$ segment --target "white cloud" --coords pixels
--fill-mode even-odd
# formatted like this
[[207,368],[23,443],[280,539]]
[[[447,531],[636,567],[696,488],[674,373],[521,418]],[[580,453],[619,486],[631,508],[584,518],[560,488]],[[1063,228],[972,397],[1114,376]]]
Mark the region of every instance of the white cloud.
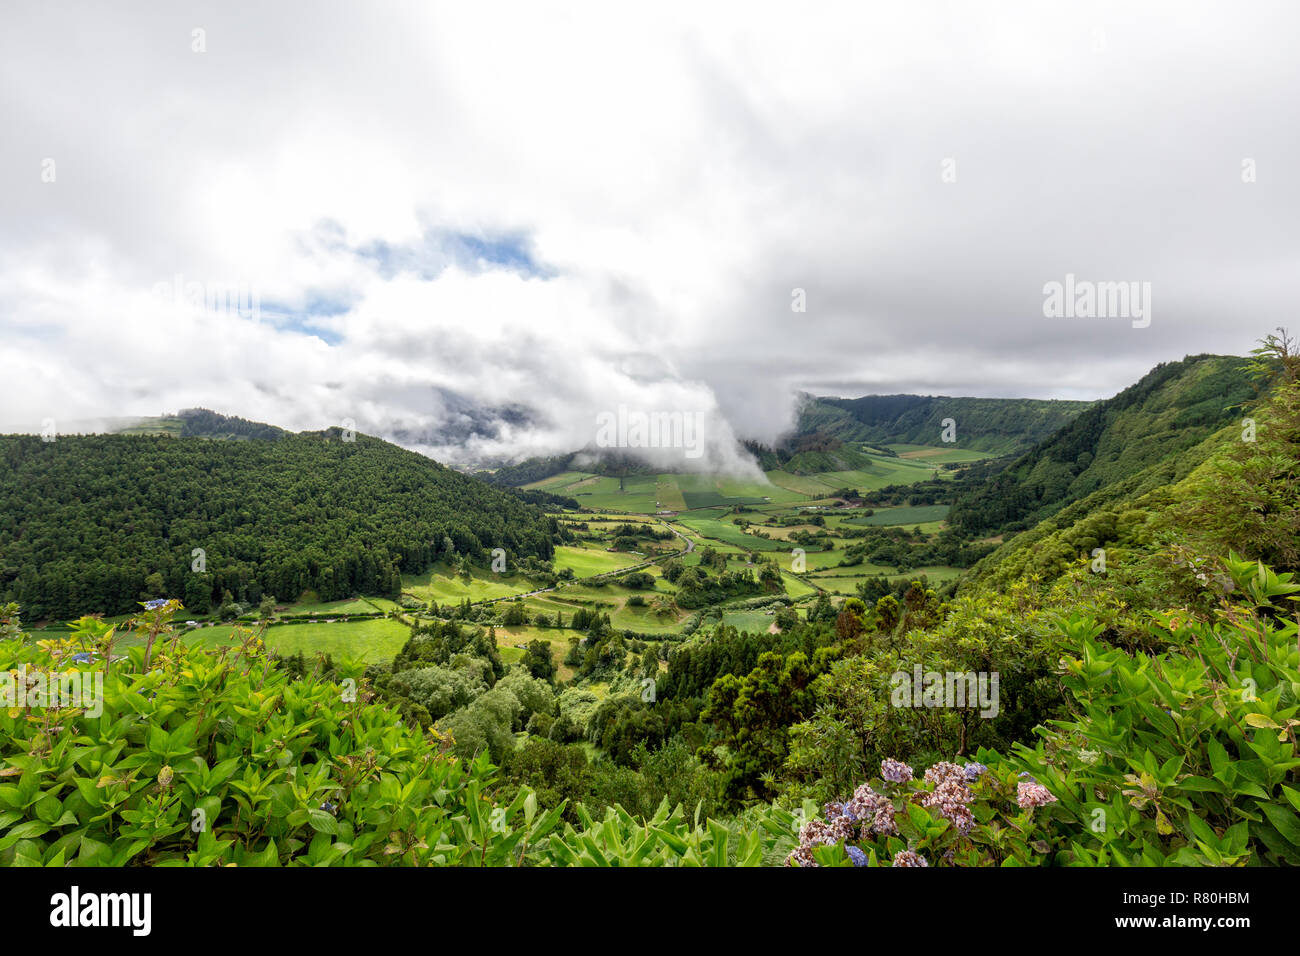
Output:
[[[6,386],[0,428],[36,430],[41,420],[153,414],[195,404],[301,429],[354,418],[363,429],[446,436],[513,405],[532,408],[468,440],[474,455],[553,451],[585,444],[597,413],[619,405],[699,411],[724,430],[770,439],[789,423],[797,390],[1093,397],[1115,393],[1157,362],[1200,351],[1241,351],[1287,316],[1297,255],[1297,128],[1284,121],[1300,92],[1288,45],[1300,15],[1289,5],[1094,5],[1086,12],[1034,5],[880,8],[857,4],[661,5],[640,13],[615,5],[256,4],[60,7],[16,2],[0,35],[0,206],[0,369]],[[1065,275],[1153,282],[1153,326],[1043,319],[1041,286]],[[158,301],[151,288],[176,276],[211,284],[243,282],[261,294],[262,321]],[[532,264],[481,262],[460,236],[530,255]],[[807,290],[808,312],[790,312],[792,288]],[[190,52],[193,28],[206,29],[207,53]],[[1240,182],[1244,157],[1257,161],[1258,182]],[[956,159],[957,182],[940,182],[940,162]],[[57,161],[55,183],[40,180],[45,157]]]

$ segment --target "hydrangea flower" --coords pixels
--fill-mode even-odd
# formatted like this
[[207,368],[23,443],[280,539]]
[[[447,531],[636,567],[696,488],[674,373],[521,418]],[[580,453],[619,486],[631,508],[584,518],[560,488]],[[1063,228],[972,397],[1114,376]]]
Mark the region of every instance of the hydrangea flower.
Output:
[[973,782],[989,770],[986,766],[980,763],[973,762],[964,764],[964,771],[967,782]]
[[924,781],[938,786],[947,783],[964,783],[965,772],[962,768],[951,762],[941,761],[930,767],[924,774]]
[[1022,781],[1018,784],[1017,801],[1021,809],[1032,809],[1052,802],[1056,802],[1057,798],[1045,787],[1039,783]]
[[891,865],[894,867],[928,867],[929,865],[925,858],[914,851],[908,850],[904,850],[895,855]]
[[818,846],[833,845],[840,841],[833,826],[818,820],[808,820],[800,830],[800,845],[791,852],[784,863],[788,866],[795,862],[804,867],[814,867],[818,865],[813,857],[813,849]]
[[897,828],[894,820],[895,812],[892,802],[886,796],[875,793],[867,783],[857,788],[852,799],[844,805],[845,815],[864,822],[864,829],[869,833],[885,835],[897,835]]
[[150,611],[157,610],[169,603],[169,599],[154,599],[144,603],[145,608]]
[[857,846],[846,846],[845,849],[847,854],[852,861],[855,867],[864,867],[868,865],[868,858],[865,852]]
[[967,806],[973,798],[973,793],[966,785],[966,770],[950,762],[939,762],[925,772],[924,781],[935,784],[935,789],[922,797],[921,803],[928,808],[937,809],[940,814],[951,822],[958,831],[964,835],[969,833],[974,824],[974,816]]
[[833,801],[824,805],[824,813],[827,819],[832,821],[842,816],[848,816],[851,822],[856,821],[856,817],[845,804],[837,801]]
[[911,781],[914,777],[914,772],[911,766],[903,762],[891,759],[884,759],[881,764],[881,776],[887,781],[895,783],[905,783]]

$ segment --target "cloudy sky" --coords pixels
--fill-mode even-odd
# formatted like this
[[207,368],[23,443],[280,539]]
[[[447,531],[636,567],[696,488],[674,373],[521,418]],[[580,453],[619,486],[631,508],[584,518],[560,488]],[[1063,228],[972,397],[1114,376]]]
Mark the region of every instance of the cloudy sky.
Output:
[[[1088,398],[1111,396],[1157,362],[1203,351],[1243,353],[1267,330],[1291,320],[1300,247],[1298,6],[1288,3],[945,4],[271,3],[6,3],[0,24],[0,430],[203,406],[300,429],[354,420],[362,431],[396,436],[443,459],[560,451],[589,443],[597,416],[618,406],[709,415],[713,434],[772,438],[789,425],[798,391]],[[1124,317],[1045,317],[1043,286],[1070,273],[1083,280],[1151,282],[1150,325],[1139,329]]]

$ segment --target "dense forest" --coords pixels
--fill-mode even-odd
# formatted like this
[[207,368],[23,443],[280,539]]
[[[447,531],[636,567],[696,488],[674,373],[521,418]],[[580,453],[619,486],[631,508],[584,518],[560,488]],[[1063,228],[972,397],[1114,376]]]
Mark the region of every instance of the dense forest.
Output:
[[26,436],[0,436],[0,599],[18,601],[30,619],[65,618],[92,611],[116,614],[134,609],[142,599],[178,594],[195,613],[206,613],[229,593],[236,601],[256,603],[266,593],[290,600],[310,589],[325,601],[357,594],[396,594],[402,573],[421,573],[437,560],[456,555],[479,559],[498,546],[514,557],[551,558],[553,524],[537,507],[401,448],[365,435],[347,436],[335,429],[264,440],[229,441],[142,435],[59,436],[53,443]]

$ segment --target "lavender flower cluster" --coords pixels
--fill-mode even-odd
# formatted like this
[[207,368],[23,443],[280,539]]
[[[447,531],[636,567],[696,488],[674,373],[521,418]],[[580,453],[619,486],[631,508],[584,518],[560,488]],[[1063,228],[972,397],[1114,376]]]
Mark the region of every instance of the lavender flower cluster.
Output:
[[[815,847],[842,844],[854,866],[867,866],[869,856],[862,848],[852,844],[879,836],[898,836],[894,803],[889,796],[877,792],[868,784],[860,785],[848,801],[828,803],[825,807],[825,820],[810,820],[801,828],[799,845],[787,858],[786,865],[817,866],[813,853]],[[913,796],[921,805],[934,810],[953,824],[955,830],[964,836],[972,830],[975,820],[969,805],[975,799],[971,786],[989,770],[985,765],[978,763],[957,764],[943,761],[932,765],[924,774],[923,782],[934,787]],[[1047,789],[1031,778],[1018,784],[1018,801],[1021,807],[1041,806],[1056,799]],[[889,783],[904,784],[914,780],[913,767],[901,761],[887,759],[881,762],[881,777]],[[892,866],[929,867],[928,861],[913,850],[904,850],[894,855]],[[951,860],[951,849],[945,858]]]
[[967,785],[967,769],[950,762],[941,762],[934,765],[925,772],[924,780],[935,785],[935,789],[922,797],[921,804],[928,808],[937,809],[940,814],[951,822],[961,835],[968,835],[974,824],[974,817],[968,805],[975,796]]
[[1057,798],[1044,786],[1031,778],[1026,781],[1019,781],[1017,789],[1017,802],[1021,809],[1032,809],[1057,801]]
[[[800,845],[787,857],[786,865],[796,862],[801,866],[817,866],[811,853],[816,846],[831,845],[867,838],[874,834],[896,835],[898,831],[894,819],[894,806],[889,798],[874,791],[868,783],[859,786],[850,800],[844,803],[834,802],[824,806],[826,821],[814,820],[805,823],[800,832]],[[849,847],[857,851],[859,855],[849,854],[856,866],[866,865],[866,855],[856,847]]]
[[903,850],[896,854],[891,865],[894,867],[928,867],[929,865],[927,861],[924,857],[912,850]]
[[913,769],[907,763],[891,759],[885,759],[881,764],[881,774],[883,779],[889,782],[902,784],[911,781],[914,775]]

